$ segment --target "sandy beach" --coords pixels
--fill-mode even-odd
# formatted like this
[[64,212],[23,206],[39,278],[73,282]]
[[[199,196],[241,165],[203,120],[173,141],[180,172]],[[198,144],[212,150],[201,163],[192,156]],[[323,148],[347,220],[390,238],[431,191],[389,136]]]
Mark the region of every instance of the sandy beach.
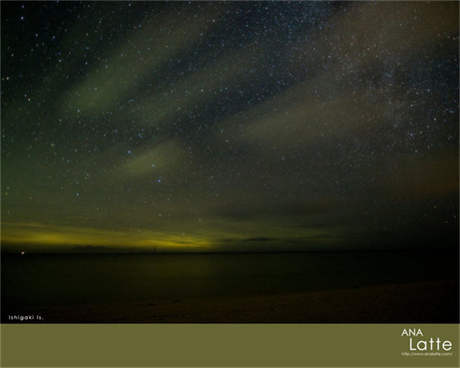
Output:
[[43,322],[51,322],[102,323],[107,322],[142,323],[314,323],[341,322],[345,323],[368,322],[439,322],[452,322],[453,315],[458,317],[457,283],[453,281],[435,281],[412,283],[380,285],[348,289],[295,293],[259,295],[243,297],[215,297],[163,300],[153,300],[149,302],[135,303],[86,304],[70,306],[50,306],[32,311],[20,311],[39,314],[44,318]]

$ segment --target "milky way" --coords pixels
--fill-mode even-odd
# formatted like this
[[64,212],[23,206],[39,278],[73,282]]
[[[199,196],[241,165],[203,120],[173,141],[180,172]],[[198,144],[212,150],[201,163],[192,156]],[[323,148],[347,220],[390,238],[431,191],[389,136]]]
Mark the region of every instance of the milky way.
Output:
[[458,223],[458,2],[377,2],[216,2],[212,3],[153,2],[2,2],[2,240],[7,249],[38,251],[62,250],[255,251],[456,247]]

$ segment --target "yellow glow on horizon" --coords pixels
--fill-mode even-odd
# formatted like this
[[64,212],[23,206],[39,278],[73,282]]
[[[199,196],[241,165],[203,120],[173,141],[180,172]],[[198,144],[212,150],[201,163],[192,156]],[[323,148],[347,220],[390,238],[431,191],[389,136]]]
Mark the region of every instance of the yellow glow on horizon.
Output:
[[2,242],[14,244],[24,244],[74,246],[107,246],[120,247],[124,246],[150,248],[182,248],[186,249],[193,248],[206,248],[212,245],[209,240],[191,235],[179,235],[164,233],[157,233],[150,231],[137,229],[133,230],[117,231],[88,228],[80,228],[64,226],[50,226],[34,223],[10,223],[8,224],[3,224]]

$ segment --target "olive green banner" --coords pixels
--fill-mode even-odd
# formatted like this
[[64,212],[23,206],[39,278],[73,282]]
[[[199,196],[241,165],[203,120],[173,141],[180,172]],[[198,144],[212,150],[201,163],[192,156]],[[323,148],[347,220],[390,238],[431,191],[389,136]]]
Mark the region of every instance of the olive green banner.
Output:
[[121,366],[140,367],[155,366],[248,367],[252,366],[309,367],[360,367],[364,366],[413,367],[459,367],[458,344],[459,324],[217,324],[94,324],[90,325],[72,324],[3,324],[1,328],[1,367],[45,367],[96,367]]

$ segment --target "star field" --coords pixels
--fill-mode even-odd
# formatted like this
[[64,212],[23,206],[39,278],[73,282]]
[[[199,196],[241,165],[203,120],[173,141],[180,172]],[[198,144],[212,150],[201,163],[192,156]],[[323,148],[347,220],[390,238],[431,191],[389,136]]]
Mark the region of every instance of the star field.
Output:
[[182,251],[257,251],[402,248],[456,246],[458,225],[458,4],[454,2],[417,3],[342,2],[2,2],[2,103],[2,241],[8,249],[73,251],[80,249]]

